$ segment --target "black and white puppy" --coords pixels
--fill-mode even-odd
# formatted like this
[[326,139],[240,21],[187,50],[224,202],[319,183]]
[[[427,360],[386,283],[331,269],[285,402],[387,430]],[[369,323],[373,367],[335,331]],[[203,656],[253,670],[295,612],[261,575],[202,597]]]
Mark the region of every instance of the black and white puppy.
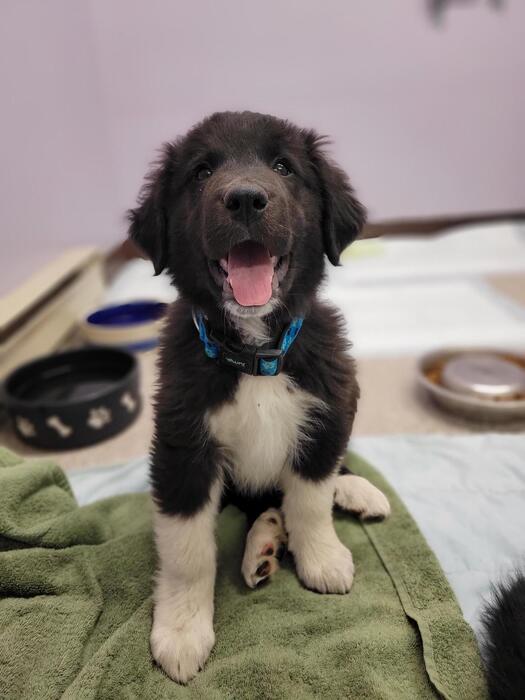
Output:
[[340,463],[349,439],[359,392],[340,314],[316,297],[323,275],[325,254],[335,266],[343,249],[357,237],[366,216],[345,175],[323,152],[324,141],[315,133],[267,115],[246,112],[213,114],[176,142],[165,144],[161,158],[149,175],[136,208],[130,212],[130,235],[152,259],[157,274],[166,267],[180,295],[169,311],[162,342],[152,458],[152,482],[156,511],[154,524],[159,561],[151,642],[153,657],[174,680],[187,683],[204,664],[214,643],[213,617],[216,552],[214,529],[217,514],[225,498],[240,505],[248,513],[250,526],[241,573],[251,588],[276,570],[279,551],[285,543],[293,555],[298,576],[306,587],[324,593],[347,593],[352,585],[354,570],[351,552],[338,540],[332,521],[333,503],[367,517],[388,515],[389,503],[381,492],[359,476],[340,473]]

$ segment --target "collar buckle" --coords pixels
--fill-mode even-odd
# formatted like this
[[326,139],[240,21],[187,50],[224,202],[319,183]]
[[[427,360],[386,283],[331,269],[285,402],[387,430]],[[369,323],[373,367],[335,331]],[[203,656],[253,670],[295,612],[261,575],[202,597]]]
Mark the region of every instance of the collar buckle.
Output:
[[259,350],[258,349],[255,355],[257,375],[268,376],[274,376],[280,373],[284,360],[284,351],[280,348],[271,348],[273,349]]

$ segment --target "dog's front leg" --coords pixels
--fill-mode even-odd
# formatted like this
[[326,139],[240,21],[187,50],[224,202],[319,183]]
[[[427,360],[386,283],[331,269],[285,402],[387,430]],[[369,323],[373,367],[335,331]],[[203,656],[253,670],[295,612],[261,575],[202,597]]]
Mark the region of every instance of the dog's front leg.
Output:
[[154,527],[159,563],[155,582],[153,624],[151,635],[151,648],[154,659],[171,678],[181,683],[189,681],[205,663],[214,644],[213,616],[214,606],[213,600],[216,565],[215,522],[220,500],[221,486],[218,479],[210,486],[208,499],[194,514],[166,514],[157,509],[154,518]]
[[288,538],[288,548],[293,553],[298,576],[307,588],[323,593],[348,593],[353,582],[354,568],[351,552],[341,543],[334,529],[332,512],[336,474],[330,475],[319,481],[312,481],[290,470],[281,481],[284,494],[282,507]]
[[283,494],[282,510],[288,537],[288,547],[294,556],[298,576],[306,587],[324,593],[345,593],[349,591],[353,581],[354,567],[351,553],[340,541],[335,531],[332,514],[336,481],[341,457],[346,447],[352,423],[343,411],[328,410],[312,422],[307,438],[296,451],[288,468],[284,471],[281,483]]

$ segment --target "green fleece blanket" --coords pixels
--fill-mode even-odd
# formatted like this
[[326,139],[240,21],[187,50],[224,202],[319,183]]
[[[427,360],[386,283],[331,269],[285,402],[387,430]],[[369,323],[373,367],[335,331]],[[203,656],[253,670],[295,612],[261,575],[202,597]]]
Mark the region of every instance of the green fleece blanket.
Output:
[[152,574],[155,567],[150,501],[146,494],[116,497],[84,507],[77,506],[63,471],[48,460],[25,461],[0,448],[0,698],[7,700],[158,698],[257,700],[332,698],[415,700],[438,697],[480,700],[487,696],[476,644],[434,556],[398,498],[370,466],[349,455],[350,468],[374,482],[389,496],[394,512],[390,520],[366,526],[346,515],[336,515],[338,535],[352,550],[357,569],[351,594],[322,596],[302,588],[294,574],[291,562],[286,561],[269,585],[254,591],[246,589],[240,574],[245,518],[230,506],[219,516],[219,563],[216,590],[216,645],[204,670],[186,687],[177,686],[152,663],[149,649]]

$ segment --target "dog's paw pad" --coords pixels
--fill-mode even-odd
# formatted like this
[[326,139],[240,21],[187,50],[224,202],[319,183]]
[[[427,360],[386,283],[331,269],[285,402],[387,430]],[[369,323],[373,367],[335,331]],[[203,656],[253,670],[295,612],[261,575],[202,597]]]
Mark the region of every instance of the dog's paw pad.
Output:
[[264,561],[260,563],[256,570],[256,575],[262,578],[268,576],[270,572],[270,564],[269,560],[264,560]]
[[247,582],[250,587],[254,588],[267,581],[279,568],[277,560],[273,557],[262,560],[259,562],[256,569],[249,578]]

